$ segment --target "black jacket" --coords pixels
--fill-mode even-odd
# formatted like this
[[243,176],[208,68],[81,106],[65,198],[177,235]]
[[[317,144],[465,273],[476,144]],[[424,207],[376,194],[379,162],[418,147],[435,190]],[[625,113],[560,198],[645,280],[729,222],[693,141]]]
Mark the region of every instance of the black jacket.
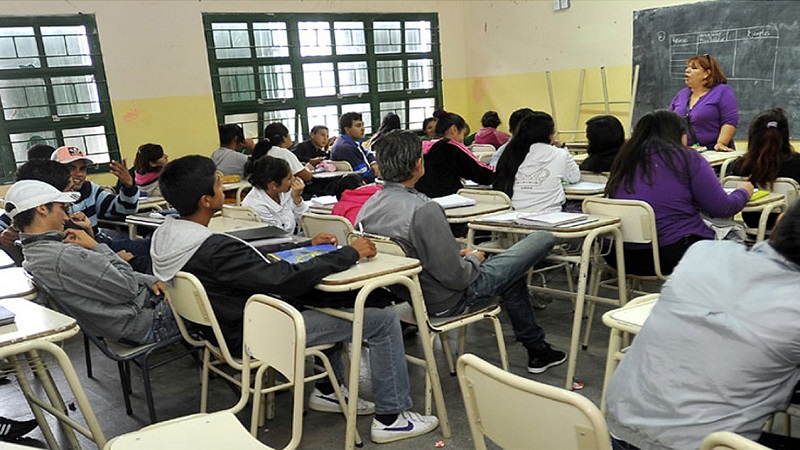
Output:
[[466,153],[460,148],[450,143],[450,139],[444,138],[432,146],[428,153],[424,156],[425,174],[415,185],[416,190],[423,193],[432,198],[440,197],[453,194],[463,187],[461,179],[467,179],[483,185],[492,185],[495,178],[495,172],[487,166],[479,162],[472,156]]

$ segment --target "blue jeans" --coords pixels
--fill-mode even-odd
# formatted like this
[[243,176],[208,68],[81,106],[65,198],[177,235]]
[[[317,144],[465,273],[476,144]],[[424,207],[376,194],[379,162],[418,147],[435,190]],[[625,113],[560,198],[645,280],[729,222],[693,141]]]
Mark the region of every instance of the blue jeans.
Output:
[[[376,411],[377,414],[393,414],[408,410],[413,406],[410,394],[410,385],[401,328],[398,317],[392,307],[385,308],[365,308],[363,327],[363,338],[368,341],[370,352],[370,371]],[[307,310],[302,312],[305,321],[307,346],[332,343],[348,343],[352,337],[352,322],[337,318],[312,310]],[[340,352],[336,352],[330,359],[340,383],[345,380]]]
[[140,344],[146,344],[163,340],[181,334],[171,308],[166,300],[158,299],[153,311],[153,321],[150,329]]
[[537,231],[525,237],[503,253],[493,256],[480,266],[480,274],[468,289],[466,297],[460,308],[450,311],[448,315],[462,314],[468,308],[472,310],[481,309],[494,303],[496,295],[502,295],[504,307],[510,318],[516,339],[529,349],[536,350],[543,348],[545,334],[542,328],[536,322],[530,300],[530,295],[526,282],[526,275],[529,270],[548,255],[555,243],[555,239],[549,232]]

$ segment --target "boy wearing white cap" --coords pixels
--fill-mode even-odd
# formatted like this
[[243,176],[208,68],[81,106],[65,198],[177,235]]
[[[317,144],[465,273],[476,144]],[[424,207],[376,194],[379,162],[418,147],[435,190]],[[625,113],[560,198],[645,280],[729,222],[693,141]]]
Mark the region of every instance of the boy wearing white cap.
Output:
[[23,267],[62,301],[69,304],[80,320],[93,326],[95,332],[112,339],[123,339],[138,344],[153,342],[178,334],[178,330],[170,308],[161,294],[162,288],[155,277],[136,272],[105,244],[99,244],[83,230],[65,229],[69,205],[80,198],[79,192],[62,192],[43,181],[23,180],[14,184],[5,195],[5,210],[19,230],[25,259]]

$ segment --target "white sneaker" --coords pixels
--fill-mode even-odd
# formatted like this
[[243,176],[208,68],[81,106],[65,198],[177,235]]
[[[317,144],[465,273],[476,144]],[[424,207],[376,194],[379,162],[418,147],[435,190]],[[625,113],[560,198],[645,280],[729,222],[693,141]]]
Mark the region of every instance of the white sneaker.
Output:
[[[320,412],[343,413],[334,391],[327,395],[323,394],[315,387],[310,397],[308,406],[312,410]],[[375,406],[373,402],[368,401],[358,398],[357,415],[370,415],[375,413]],[[343,386],[341,388],[345,401],[349,401],[349,392],[347,387]]]
[[373,418],[371,429],[371,440],[376,443],[386,443],[418,436],[425,434],[437,428],[439,422],[437,416],[424,416],[414,412],[409,411],[405,411],[400,413],[394,423],[390,425],[385,425]]

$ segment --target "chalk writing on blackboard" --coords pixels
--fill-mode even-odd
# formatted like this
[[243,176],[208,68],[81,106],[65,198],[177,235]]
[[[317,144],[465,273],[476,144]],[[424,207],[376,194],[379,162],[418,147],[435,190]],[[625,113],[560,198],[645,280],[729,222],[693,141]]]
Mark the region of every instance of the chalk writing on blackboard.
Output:
[[774,90],[778,48],[780,38],[778,28],[772,24],[755,26],[675,34],[669,35],[670,78],[683,79],[686,60],[695,55],[709,54],[714,56],[724,69],[728,80],[736,80],[766,82]]

